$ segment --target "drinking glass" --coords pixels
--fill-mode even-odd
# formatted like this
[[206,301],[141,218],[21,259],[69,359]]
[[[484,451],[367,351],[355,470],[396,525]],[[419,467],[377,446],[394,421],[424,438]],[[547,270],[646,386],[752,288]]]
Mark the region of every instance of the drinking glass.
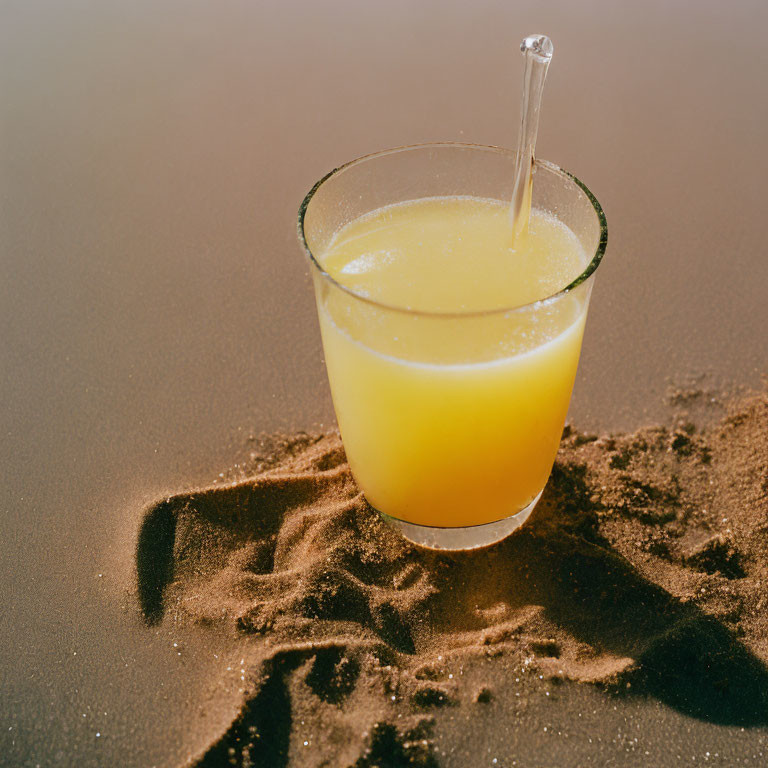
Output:
[[556,293],[525,305],[466,312],[425,312],[376,301],[337,282],[323,267],[323,254],[338,231],[353,220],[385,206],[427,198],[464,196],[510,201],[517,153],[503,148],[451,143],[406,146],[361,157],[332,171],[315,184],[299,207],[298,234],[311,266],[328,377],[341,436],[353,476],[369,503],[411,542],[436,549],[472,549],[499,541],[525,522],[541,496],[555,460],[575,378],[586,315],[596,271],[606,250],[607,222],[598,201],[580,180],[551,163],[535,161],[532,207],[549,214],[572,230],[587,256],[582,273]]

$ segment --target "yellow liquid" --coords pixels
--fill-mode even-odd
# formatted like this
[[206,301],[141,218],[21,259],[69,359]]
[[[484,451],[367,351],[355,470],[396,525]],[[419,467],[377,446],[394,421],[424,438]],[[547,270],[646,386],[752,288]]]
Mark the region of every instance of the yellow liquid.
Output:
[[449,527],[474,525],[500,520],[525,508],[542,491],[554,461],[576,374],[589,292],[585,288],[534,307],[505,311],[550,296],[572,281],[586,266],[586,256],[573,232],[548,214],[533,210],[527,238],[512,247],[508,204],[480,198],[448,197],[412,201],[382,208],[347,224],[333,237],[319,259],[325,270],[340,284],[376,303],[362,301],[335,287],[319,287],[319,314],[328,374],[338,422],[352,471],[370,504],[386,514],[416,524]]

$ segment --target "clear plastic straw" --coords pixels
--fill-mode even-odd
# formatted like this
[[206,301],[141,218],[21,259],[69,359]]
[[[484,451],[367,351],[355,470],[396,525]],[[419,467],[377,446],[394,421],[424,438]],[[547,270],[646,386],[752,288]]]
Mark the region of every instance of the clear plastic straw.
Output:
[[534,154],[538,128],[543,89],[549,64],[553,53],[553,44],[546,35],[531,35],[522,40],[521,47],[525,62],[521,111],[521,121],[515,177],[510,213],[514,240],[527,234],[531,206]]

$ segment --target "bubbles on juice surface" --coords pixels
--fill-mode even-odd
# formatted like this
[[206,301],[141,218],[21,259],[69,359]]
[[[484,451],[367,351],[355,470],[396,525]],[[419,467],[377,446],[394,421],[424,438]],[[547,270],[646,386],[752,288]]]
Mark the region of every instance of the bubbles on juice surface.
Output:
[[390,264],[401,255],[398,251],[391,249],[384,249],[382,250],[366,251],[359,256],[346,263],[339,271],[339,276],[368,275],[374,273],[378,268]]

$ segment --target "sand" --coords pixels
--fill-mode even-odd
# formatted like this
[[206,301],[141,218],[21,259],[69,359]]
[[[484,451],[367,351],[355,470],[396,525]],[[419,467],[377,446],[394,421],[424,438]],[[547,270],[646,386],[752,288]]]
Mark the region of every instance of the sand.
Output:
[[[722,724],[747,726],[768,724],[768,623],[764,585],[768,572],[768,395],[764,392],[727,404],[721,417],[700,429],[680,409],[672,425],[648,427],[631,434],[596,436],[567,427],[548,487],[529,523],[502,543],[473,553],[443,554],[414,548],[380,520],[354,486],[338,433],[274,437],[212,486],[165,498],[146,510],[137,546],[138,595],[147,622],[193,623],[243,639],[242,711],[225,733],[210,734],[210,747],[193,762],[200,766],[438,766],[431,712],[448,707],[483,707],[496,697],[494,667],[519,670],[536,686],[567,681],[599,686],[613,696],[651,696],[687,715]],[[699,389],[672,393],[671,402],[689,409],[705,396]],[[484,661],[484,680],[460,672],[480,658]],[[311,751],[302,739],[305,732],[313,733]]]

